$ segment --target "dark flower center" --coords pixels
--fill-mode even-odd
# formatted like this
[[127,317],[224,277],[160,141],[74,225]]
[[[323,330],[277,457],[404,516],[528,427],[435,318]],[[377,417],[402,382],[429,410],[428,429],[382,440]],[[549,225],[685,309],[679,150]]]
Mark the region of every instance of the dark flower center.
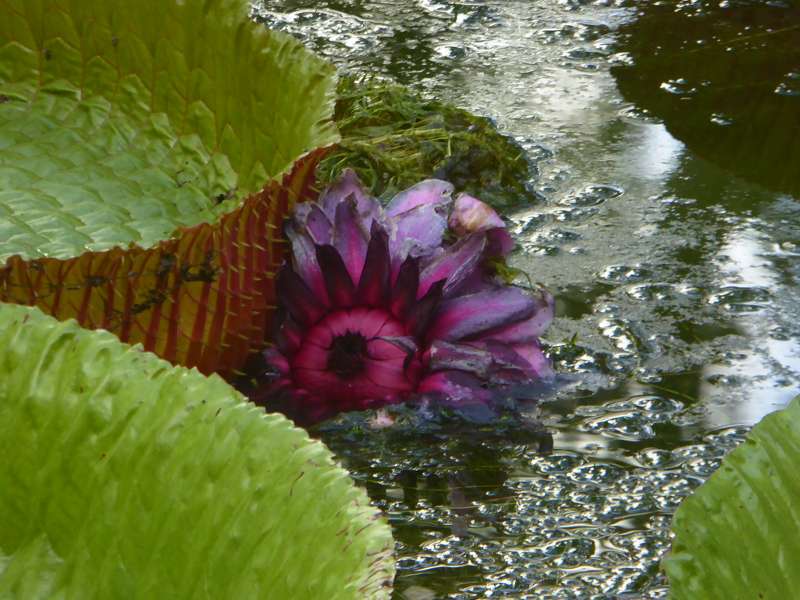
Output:
[[329,349],[327,363],[327,369],[331,371],[343,379],[350,378],[360,373],[364,368],[364,361],[367,351],[367,340],[362,334],[349,331],[344,334],[334,338]]

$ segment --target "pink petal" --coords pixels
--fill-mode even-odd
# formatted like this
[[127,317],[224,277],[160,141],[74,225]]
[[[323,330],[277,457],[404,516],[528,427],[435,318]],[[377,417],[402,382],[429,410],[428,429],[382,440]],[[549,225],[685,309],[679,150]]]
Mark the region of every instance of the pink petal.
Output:
[[292,371],[299,369],[316,370],[321,371],[327,369],[327,364],[329,352],[327,349],[312,343],[304,343],[292,359],[291,364]]
[[453,209],[449,219],[449,226],[459,236],[474,232],[487,230],[493,228],[505,228],[505,223],[491,207],[478,199],[466,194],[459,194],[455,201]]
[[405,357],[389,360],[366,360],[364,376],[365,380],[374,385],[391,390],[395,393],[407,393],[414,390],[417,383],[416,379],[412,380],[408,375],[404,366]]
[[515,344],[515,343],[536,341],[544,332],[553,320],[554,314],[554,300],[551,294],[544,290],[540,290],[540,294],[531,297],[536,305],[535,313],[527,319],[489,332],[484,336],[485,338]]
[[416,340],[410,336],[383,336],[374,339],[381,340],[389,343],[400,349],[407,356],[416,356],[419,349]]
[[428,332],[428,339],[442,339],[448,341],[454,341],[476,336],[490,330],[529,318],[535,313],[537,305],[529,295],[514,287],[497,287],[488,290],[443,301],[439,310]]
[[353,282],[359,282],[366,257],[367,247],[367,232],[364,228],[364,223],[359,219],[354,201],[347,200],[336,207],[333,237],[333,245],[339,253]]
[[[344,410],[363,409],[376,404],[390,401],[409,388],[406,380],[391,366],[383,371],[372,366],[372,376],[390,385],[380,385],[367,376],[369,369],[361,375],[347,379],[341,378],[332,372],[313,369],[297,368],[293,370],[293,375],[296,385],[313,394],[321,396],[328,403],[335,403],[338,410]],[[401,387],[392,387],[391,383],[403,386]]]
[[405,335],[405,331],[401,324],[396,320],[386,310],[364,307],[357,307],[350,310],[339,311],[329,316],[324,320],[334,336],[342,335],[348,332],[359,332],[368,340],[376,337],[399,336]]
[[417,297],[422,297],[430,288],[433,283],[440,280],[445,280],[444,293],[446,294],[469,277],[479,265],[486,242],[485,236],[481,234],[474,234],[459,240],[434,259],[422,270]]
[[[331,327],[332,314],[328,316],[312,327],[304,332],[301,344],[312,344],[327,351],[331,346],[333,339],[337,335]],[[338,314],[333,312],[333,315]]]
[[404,337],[377,337],[370,340],[367,345],[368,349],[367,354],[371,359],[378,360],[396,360],[405,361],[409,355],[413,355],[416,350],[416,345],[413,338],[406,336]]

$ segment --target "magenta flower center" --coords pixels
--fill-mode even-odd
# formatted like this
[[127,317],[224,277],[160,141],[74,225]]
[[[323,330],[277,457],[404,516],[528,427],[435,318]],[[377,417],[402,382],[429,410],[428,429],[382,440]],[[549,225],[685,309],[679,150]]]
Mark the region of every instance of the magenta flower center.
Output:
[[359,332],[348,331],[344,334],[337,336],[333,339],[327,358],[327,369],[333,372],[341,378],[346,379],[361,373],[365,367],[365,360],[367,353],[367,339]]
[[340,410],[398,399],[398,395],[412,392],[417,386],[420,375],[420,361],[416,352],[411,352],[395,340],[407,335],[405,326],[386,310],[366,306],[332,311],[307,330],[293,359],[291,375],[295,385],[309,392],[326,398]]

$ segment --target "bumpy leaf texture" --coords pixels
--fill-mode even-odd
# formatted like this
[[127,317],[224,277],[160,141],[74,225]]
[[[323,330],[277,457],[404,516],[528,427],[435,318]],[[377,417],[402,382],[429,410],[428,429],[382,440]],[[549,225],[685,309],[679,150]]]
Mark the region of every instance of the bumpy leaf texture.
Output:
[[210,371],[234,371],[262,342],[272,300],[272,272],[282,259],[278,228],[291,203],[303,200],[309,191],[320,149],[338,140],[331,118],[336,79],[333,69],[287,36],[250,23],[244,0],[0,0],[0,262],[0,301],[37,305],[58,318],[76,317],[83,326],[108,328],[125,341],[137,342],[171,361]]
[[324,447],[278,414],[265,414],[216,376],[207,377],[121,343],[107,332],[90,332],[72,321],[59,322],[35,308],[0,304],[0,509],[0,597],[27,600],[197,599],[248,598],[352,600],[389,598],[393,573],[391,530]]
[[800,555],[800,479],[797,475],[797,466],[800,461],[800,396],[784,410],[769,415],[755,426],[744,443],[729,454],[715,474],[678,508],[673,523],[675,538],[671,552],[662,564],[669,577],[672,598],[699,600],[742,598],[774,599],[795,598],[800,588],[800,572],[797,568],[797,560]]

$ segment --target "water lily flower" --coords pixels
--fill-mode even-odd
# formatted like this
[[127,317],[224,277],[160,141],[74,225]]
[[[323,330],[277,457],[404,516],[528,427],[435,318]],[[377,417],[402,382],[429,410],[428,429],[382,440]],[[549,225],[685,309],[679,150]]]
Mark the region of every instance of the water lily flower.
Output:
[[293,258],[278,274],[277,287],[280,309],[274,346],[263,354],[270,379],[254,395],[254,399],[280,408],[302,422],[314,422],[344,411],[376,408],[412,398],[421,398],[454,406],[489,405],[497,391],[508,386],[552,378],[551,368],[541,349],[538,339],[553,318],[553,299],[545,290],[532,294],[517,287],[502,284],[493,276],[488,259],[506,254],[513,244],[503,223],[493,210],[475,198],[461,195],[450,218],[451,228],[460,235],[453,244],[443,244],[452,202],[453,185],[439,180],[426,180],[394,196],[385,209],[364,190],[353,172],[349,170],[314,203],[299,204],[286,227]]

